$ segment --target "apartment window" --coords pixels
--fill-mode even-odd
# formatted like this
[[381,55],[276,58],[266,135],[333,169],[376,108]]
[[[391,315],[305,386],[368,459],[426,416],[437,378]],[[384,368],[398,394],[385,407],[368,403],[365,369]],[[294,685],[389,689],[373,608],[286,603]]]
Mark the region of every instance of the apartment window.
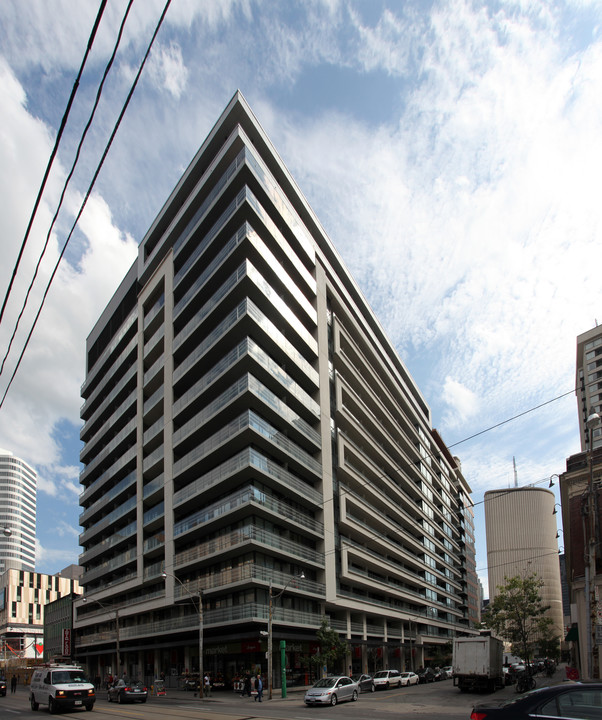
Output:
[[17,616],[17,602],[13,601],[12,603],[11,612],[11,616],[14,618],[18,617]]

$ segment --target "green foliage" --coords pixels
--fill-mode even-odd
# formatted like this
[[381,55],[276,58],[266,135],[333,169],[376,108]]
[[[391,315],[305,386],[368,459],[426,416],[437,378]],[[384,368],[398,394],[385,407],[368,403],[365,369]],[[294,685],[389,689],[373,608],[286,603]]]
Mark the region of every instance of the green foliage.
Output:
[[526,576],[505,577],[505,585],[498,587],[498,593],[485,612],[483,618],[484,623],[499,636],[512,643],[512,651],[527,661],[531,658],[534,647],[551,636],[553,621],[543,614],[550,608],[542,603],[541,592],[544,582],[534,573]]
[[310,657],[311,664],[316,666],[316,669],[332,666],[347,655],[348,651],[348,645],[346,641],[341,639],[338,633],[330,627],[327,617],[323,617],[321,625],[316,634],[319,642],[320,650]]

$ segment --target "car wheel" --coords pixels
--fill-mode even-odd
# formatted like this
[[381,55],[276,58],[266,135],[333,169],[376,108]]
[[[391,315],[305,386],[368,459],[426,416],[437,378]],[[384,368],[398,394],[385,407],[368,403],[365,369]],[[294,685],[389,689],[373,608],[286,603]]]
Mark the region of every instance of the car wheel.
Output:
[[85,707],[86,711],[92,711],[93,709],[93,704],[86,704]]
[[120,693],[119,696],[119,704],[123,704],[124,702],[124,698],[123,694]]
[[35,700],[34,696],[32,695],[30,699],[30,704],[32,712],[33,711],[38,711],[39,707],[39,705]]
[[49,696],[48,701],[48,709],[50,714],[56,714],[57,710],[55,702],[53,698]]
[[388,690],[390,686],[389,682],[387,681],[385,685],[385,689],[387,689]]
[[337,698],[336,694],[333,694],[331,697],[330,702],[331,706],[335,706],[337,703]]
[[358,694],[357,690],[354,690],[353,693],[352,697],[352,701],[354,702],[358,700]]
[[373,682],[370,688],[370,690],[373,694],[376,691],[376,687],[375,686]]
[[112,698],[110,693],[107,693],[107,700],[110,704],[112,702]]
[[142,700],[141,699],[141,703],[146,703],[146,698]]

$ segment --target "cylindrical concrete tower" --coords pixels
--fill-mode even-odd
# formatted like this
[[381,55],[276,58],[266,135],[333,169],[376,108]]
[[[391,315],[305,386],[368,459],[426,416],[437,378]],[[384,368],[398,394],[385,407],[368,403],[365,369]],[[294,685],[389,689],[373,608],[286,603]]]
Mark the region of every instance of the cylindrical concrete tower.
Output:
[[556,536],[557,530],[554,512],[556,495],[548,489],[529,487],[487,491],[484,496],[487,548],[489,595],[491,601],[496,596],[498,586],[505,586],[505,577],[535,574],[545,582],[541,592],[543,604],[551,606],[547,613],[554,623],[554,633],[563,639],[563,620],[560,569]]

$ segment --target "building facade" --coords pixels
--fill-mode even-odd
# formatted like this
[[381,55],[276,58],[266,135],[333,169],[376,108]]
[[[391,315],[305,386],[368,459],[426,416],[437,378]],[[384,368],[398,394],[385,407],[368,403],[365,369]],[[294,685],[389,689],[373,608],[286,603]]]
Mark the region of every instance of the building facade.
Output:
[[5,655],[9,665],[21,665],[23,660],[42,660],[44,656],[44,618],[45,606],[59,599],[81,592],[78,581],[70,576],[50,575],[24,570],[9,569],[0,576],[0,637]]
[[29,570],[35,570],[36,504],[36,472],[24,461],[14,456],[12,452],[0,449],[0,574],[9,568]]
[[[476,581],[473,540],[467,533],[471,510],[470,489],[458,465],[432,427],[429,407],[243,97],[236,93],[140,244],[138,257],[88,338],[86,378],[83,385],[81,556],[86,603],[76,603],[76,653],[93,674],[179,675],[199,669],[199,634],[203,641],[203,668],[229,679],[244,670],[266,670],[266,628],[272,594],[274,649],[286,640],[288,669],[293,679],[308,680],[317,631],[324,615],[350,646],[343,668],[416,667],[438,651],[457,633],[470,631],[469,596]],[[274,677],[279,678],[279,653],[274,652]]]
[[569,583],[571,623],[574,629],[569,636],[573,642],[572,656],[583,678],[590,679],[602,679],[600,663],[600,646],[602,642],[602,604],[599,600],[602,596],[602,553],[600,549],[600,529],[602,522],[602,446],[590,452],[577,453],[566,460],[566,472],[560,476],[560,480],[566,572]]
[[577,337],[576,384],[576,393],[578,400],[578,411],[581,445],[581,451],[588,451],[590,447],[595,448],[602,447],[602,425],[598,425],[590,430],[587,426],[587,418],[595,412],[602,417],[602,326],[597,326]]
[[490,602],[498,595],[498,587],[506,584],[505,577],[537,575],[543,582],[541,596],[543,604],[550,607],[545,614],[553,620],[553,634],[561,640],[564,636],[562,597],[555,512],[555,494],[547,489],[532,487],[516,487],[511,489],[488,491],[484,495],[489,592]]

